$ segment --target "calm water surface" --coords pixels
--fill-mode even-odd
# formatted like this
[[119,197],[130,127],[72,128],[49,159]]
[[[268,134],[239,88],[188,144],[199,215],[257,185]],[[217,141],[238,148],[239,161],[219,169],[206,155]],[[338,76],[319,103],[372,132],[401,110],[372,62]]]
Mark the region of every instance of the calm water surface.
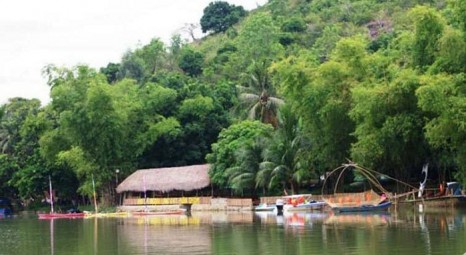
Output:
[[157,216],[133,218],[103,218],[38,220],[35,215],[22,215],[0,220],[0,255],[31,254],[71,254],[113,254],[285,254],[374,254],[378,255],[407,254],[412,255],[423,254],[466,254],[466,211],[443,210],[421,213],[411,208],[395,212],[376,214],[345,214],[337,215],[330,213],[299,213],[277,216],[272,213],[195,213],[191,216]]

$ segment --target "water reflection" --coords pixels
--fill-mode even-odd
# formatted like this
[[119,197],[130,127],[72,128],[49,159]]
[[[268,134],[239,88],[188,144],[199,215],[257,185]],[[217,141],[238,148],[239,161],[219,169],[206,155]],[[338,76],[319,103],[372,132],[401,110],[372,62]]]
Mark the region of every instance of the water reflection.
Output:
[[62,219],[45,221],[39,221],[35,218],[25,218],[3,219],[0,223],[0,254],[51,254],[55,255],[66,254],[206,254],[379,254],[462,254],[466,252],[466,233],[465,229],[466,213],[459,211],[420,212],[414,208],[387,213],[355,214],[336,214],[325,212],[304,212],[286,213],[279,216],[271,212],[244,212],[194,213],[190,216],[186,215],[151,216],[123,218]]
[[362,225],[366,227],[375,227],[377,226],[388,225],[391,219],[390,213],[386,212],[374,212],[370,213],[360,213],[336,214],[330,213],[328,219],[323,223],[327,225],[332,225],[355,226]]
[[50,222],[50,244],[51,254],[53,255],[55,254],[54,249],[55,251],[54,244],[54,223],[55,219],[51,219]]
[[121,248],[129,251],[133,254],[180,254],[190,249],[205,250],[210,250],[209,236],[205,232],[199,229],[199,221],[195,219],[191,219],[186,216],[177,216],[148,216],[126,219],[119,224],[117,229],[121,243]]

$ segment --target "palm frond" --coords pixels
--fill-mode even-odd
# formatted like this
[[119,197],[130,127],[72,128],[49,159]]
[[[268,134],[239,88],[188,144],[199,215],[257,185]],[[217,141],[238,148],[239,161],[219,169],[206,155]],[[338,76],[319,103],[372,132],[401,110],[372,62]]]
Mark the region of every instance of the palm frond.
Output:
[[257,89],[253,87],[248,86],[236,85],[236,89],[238,93],[239,94],[246,93],[255,94],[259,94],[259,90],[258,92]]
[[271,103],[272,105],[276,106],[280,106],[285,104],[285,101],[279,98],[275,97],[269,97],[268,99]]
[[242,93],[239,95],[239,99],[244,102],[250,103],[253,102],[257,102],[259,100],[259,96],[255,94],[251,93]]
[[254,104],[248,112],[248,118],[251,119],[257,119],[258,115],[258,112],[260,112],[261,106],[259,102],[255,104]]

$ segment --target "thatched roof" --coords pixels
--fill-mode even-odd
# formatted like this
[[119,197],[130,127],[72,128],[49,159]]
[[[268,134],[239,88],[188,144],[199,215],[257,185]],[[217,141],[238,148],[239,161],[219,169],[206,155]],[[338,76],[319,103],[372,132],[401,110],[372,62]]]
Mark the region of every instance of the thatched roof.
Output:
[[119,193],[130,191],[140,192],[149,191],[155,191],[168,192],[174,190],[188,191],[205,188],[210,185],[210,179],[208,173],[209,169],[209,165],[205,164],[206,165],[197,165],[178,167],[162,168],[146,169],[138,170],[126,178],[123,182],[119,184],[116,190]]

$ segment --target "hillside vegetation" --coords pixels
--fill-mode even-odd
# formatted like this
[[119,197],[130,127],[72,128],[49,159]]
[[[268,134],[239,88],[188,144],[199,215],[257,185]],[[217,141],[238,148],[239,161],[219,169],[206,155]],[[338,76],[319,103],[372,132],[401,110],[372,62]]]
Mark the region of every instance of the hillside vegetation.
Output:
[[178,35],[167,46],[155,37],[149,44],[125,53],[119,63],[110,63],[98,71],[83,65],[70,69],[48,66],[43,69],[49,82],[52,101],[43,108],[38,100],[13,98],[0,109],[0,193],[25,199],[41,197],[50,174],[64,198],[92,194],[92,177],[96,179],[98,190],[110,196],[115,185],[115,170],[119,169],[120,180],[140,168],[210,163],[212,180],[216,194],[232,194],[247,196],[281,194],[285,188],[295,193],[308,188],[311,182],[350,159],[359,164],[405,181],[418,181],[423,163],[429,163],[429,177],[434,184],[455,179],[466,183],[466,0],[439,1],[403,0],[271,0],[265,5],[248,13],[240,7],[218,2],[208,5],[200,22],[203,30],[209,33],[205,37],[188,43]]

